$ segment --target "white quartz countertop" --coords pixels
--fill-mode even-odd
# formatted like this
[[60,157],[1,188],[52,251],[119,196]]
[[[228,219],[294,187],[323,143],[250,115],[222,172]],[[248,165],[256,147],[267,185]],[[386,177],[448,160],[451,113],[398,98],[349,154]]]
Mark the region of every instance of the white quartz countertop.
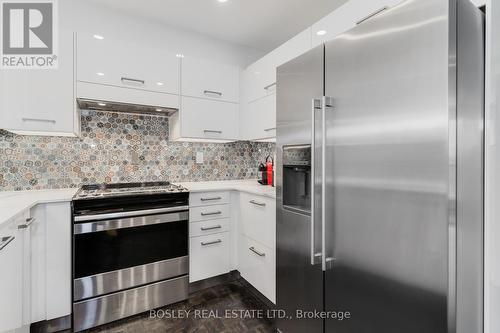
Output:
[[41,190],[19,191],[0,192],[0,225],[26,210],[31,208],[38,204],[60,202],[70,202],[78,189],[73,188],[71,189]]
[[230,180],[226,181],[218,181],[196,182],[183,182],[179,184],[187,188],[191,192],[199,192],[222,191],[229,191],[231,190],[244,192],[252,194],[264,196],[272,198],[276,198],[276,192],[274,187],[261,185],[255,180]]
[[[21,213],[33,207],[38,204],[60,202],[70,202],[78,189],[73,188],[71,189],[39,190],[21,191],[12,191],[0,192],[0,225]],[[275,198],[275,188],[270,186],[265,186],[258,184],[256,180],[230,180],[228,181],[189,182],[179,183],[193,192],[227,191],[231,190],[238,191]]]

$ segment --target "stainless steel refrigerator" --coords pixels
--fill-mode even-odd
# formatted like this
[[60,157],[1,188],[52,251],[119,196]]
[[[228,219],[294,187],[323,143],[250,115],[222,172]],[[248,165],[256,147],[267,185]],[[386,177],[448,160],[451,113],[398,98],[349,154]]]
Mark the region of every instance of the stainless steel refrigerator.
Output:
[[[483,272],[484,14],[467,0],[410,0],[379,13],[323,45],[279,67],[277,74],[277,306],[292,317],[279,320],[277,325],[281,332],[388,333],[471,333],[482,332]],[[296,319],[296,310],[349,311],[351,319]]]

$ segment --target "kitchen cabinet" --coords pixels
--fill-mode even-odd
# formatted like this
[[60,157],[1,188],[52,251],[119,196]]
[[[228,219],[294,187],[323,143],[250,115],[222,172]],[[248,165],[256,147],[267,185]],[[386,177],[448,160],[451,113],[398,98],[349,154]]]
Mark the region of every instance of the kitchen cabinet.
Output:
[[6,222],[0,228],[0,264],[1,270],[0,295],[0,312],[1,316],[0,325],[0,332],[12,330],[22,331],[28,331],[29,325],[24,325],[26,318],[25,308],[27,308],[26,299],[26,294],[23,289],[29,276],[26,276],[25,265],[27,259],[24,252],[24,230],[18,228],[23,224],[26,218],[24,213]]
[[240,193],[240,232],[246,236],[255,240],[271,248],[275,248],[275,233],[276,207],[275,200],[265,197],[253,195],[246,193]]
[[186,56],[182,58],[181,90],[182,95],[192,97],[237,103],[239,102],[239,68],[235,66],[220,64],[201,59]]
[[190,263],[189,278],[190,282],[194,282],[230,272],[231,267],[232,239],[231,213],[230,192],[220,192],[190,193],[190,211],[189,230],[190,240],[189,259]]
[[59,56],[57,69],[19,70],[0,70],[0,128],[19,134],[34,135],[69,136],[75,136],[79,134],[79,117],[75,103],[74,86],[74,37],[72,32],[59,29]]
[[[316,23],[312,25],[312,47],[315,47],[334,38],[336,36],[356,26],[356,23],[366,18],[372,14],[386,7],[389,8],[404,2],[403,0],[351,0],[320,20]],[[316,33],[319,31],[323,31],[325,33],[319,35]]]
[[174,114],[169,120],[170,132],[170,139],[176,141],[195,141],[218,142],[227,142],[239,140],[238,120],[239,118],[238,109],[238,104],[234,103],[217,101],[191,97],[182,96],[180,111]]
[[99,39],[87,34],[77,34],[77,70],[76,74],[77,86],[77,98],[83,98],[137,104],[141,104],[173,108],[178,108],[180,86],[180,60],[178,56],[166,49],[135,44],[118,40],[113,40],[106,38]]
[[276,137],[276,86],[277,82],[276,73],[277,67],[306,52],[311,49],[311,29],[309,28],[300,33],[250,66],[243,72],[242,79],[242,105],[240,109],[240,138],[247,140],[264,140],[271,139]]
[[31,232],[32,257],[31,268],[31,321],[35,322],[63,317],[71,314],[71,214],[69,202],[36,205],[31,211],[31,215],[36,219]]

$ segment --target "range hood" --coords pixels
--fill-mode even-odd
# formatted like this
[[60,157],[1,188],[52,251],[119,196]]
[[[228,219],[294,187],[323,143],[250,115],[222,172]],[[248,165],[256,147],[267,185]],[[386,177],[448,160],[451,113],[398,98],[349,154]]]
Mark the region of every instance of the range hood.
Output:
[[77,98],[77,104],[81,110],[93,110],[115,112],[138,114],[154,115],[167,117],[173,114],[178,111],[178,109],[167,107],[151,105],[134,104],[128,103],[101,100],[81,98]]

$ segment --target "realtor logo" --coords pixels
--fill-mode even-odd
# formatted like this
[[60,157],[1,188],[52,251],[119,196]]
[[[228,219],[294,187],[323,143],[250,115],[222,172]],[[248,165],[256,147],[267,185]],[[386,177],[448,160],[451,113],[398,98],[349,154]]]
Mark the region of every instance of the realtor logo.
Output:
[[24,69],[57,68],[56,41],[56,21],[55,0],[33,0],[28,2],[1,0],[2,38],[2,56],[1,69]]

